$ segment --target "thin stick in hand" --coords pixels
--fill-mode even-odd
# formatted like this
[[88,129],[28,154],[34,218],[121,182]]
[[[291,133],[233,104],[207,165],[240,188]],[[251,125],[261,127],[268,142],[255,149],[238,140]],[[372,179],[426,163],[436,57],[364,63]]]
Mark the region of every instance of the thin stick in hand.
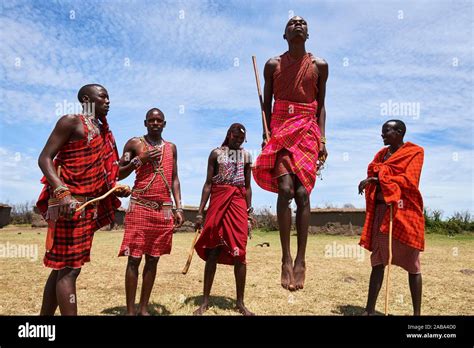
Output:
[[387,317],[389,309],[388,308],[389,296],[390,276],[390,272],[392,260],[392,239],[393,217],[393,207],[391,203],[390,206],[390,213],[389,234],[389,256],[388,260],[387,277],[386,281],[385,300],[385,314]]
[[261,91],[260,81],[258,71],[257,65],[256,58],[255,56],[252,56],[252,58],[254,70],[256,80],[257,88],[260,104],[262,117],[262,121],[266,139],[267,141],[270,139],[269,132],[265,115],[263,99]]
[[197,229],[194,235],[194,237],[192,243],[191,248],[189,252],[187,261],[182,271],[182,274],[186,274],[188,272],[192,259],[194,251],[194,247],[199,235],[201,231],[201,229]]

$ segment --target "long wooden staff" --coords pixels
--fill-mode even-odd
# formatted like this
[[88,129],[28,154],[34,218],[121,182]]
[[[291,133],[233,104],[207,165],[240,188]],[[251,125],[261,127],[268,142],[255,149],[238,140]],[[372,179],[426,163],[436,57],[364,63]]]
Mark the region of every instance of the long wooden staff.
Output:
[[266,119],[264,108],[263,98],[262,96],[260,83],[257,65],[256,58],[256,56],[252,56],[253,66],[256,80],[257,88],[260,104],[262,117],[262,121],[266,139],[267,142],[270,139],[269,132]]
[[[45,246],[46,251],[49,252],[52,248],[54,244],[54,242],[55,226],[56,222],[55,221],[53,222],[48,222],[48,227],[46,239]],[[61,166],[59,165],[57,169],[57,175],[60,180],[61,170]]]
[[115,191],[119,189],[125,189],[130,190],[129,186],[128,185],[124,185],[118,184],[107,192],[101,196],[91,200],[83,204],[77,208],[76,207],[76,212],[82,211],[88,205],[96,202],[106,198],[108,196]]
[[194,236],[192,243],[191,248],[189,252],[187,261],[184,268],[183,267],[182,274],[186,275],[185,274],[187,273],[191,263],[194,251],[194,247],[200,233],[201,233],[201,229],[197,229]]
[[385,314],[387,317],[388,313],[389,291],[390,281],[390,272],[392,260],[392,239],[393,217],[393,207],[391,203],[390,206],[390,213],[389,234],[389,256],[388,260],[387,277],[386,281],[385,300]]

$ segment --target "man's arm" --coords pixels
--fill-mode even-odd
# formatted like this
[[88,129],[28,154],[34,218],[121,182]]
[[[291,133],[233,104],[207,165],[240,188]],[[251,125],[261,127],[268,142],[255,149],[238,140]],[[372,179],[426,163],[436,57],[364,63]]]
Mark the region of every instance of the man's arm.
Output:
[[68,142],[75,133],[78,124],[79,118],[73,115],[65,115],[59,119],[55,127],[47,141],[38,159],[38,164],[43,173],[51,186],[54,189],[63,184],[57,173],[53,163],[53,160],[61,148],[63,146]]
[[173,196],[176,204],[176,209],[179,209],[177,213],[177,217],[178,221],[177,222],[176,227],[180,227],[184,222],[184,215],[182,211],[181,194],[180,187],[180,183],[178,175],[177,158],[177,150],[176,145],[171,143],[171,147],[173,154],[173,161],[172,184],[172,188],[171,186]]
[[[38,164],[49,183],[54,190],[59,187],[64,185],[57,173],[53,160],[58,153],[62,146],[72,139],[75,140],[83,136],[78,129],[82,124],[77,116],[73,115],[64,115],[57,123],[41,153],[38,160]],[[59,198],[59,216],[69,219],[74,215],[77,202],[71,195],[67,188],[62,188],[63,193],[68,193]]]
[[270,126],[271,124],[271,120],[273,93],[273,74],[275,70],[279,63],[277,59],[271,58],[266,62],[264,69],[264,95],[263,106],[266,120],[269,131],[271,132]]
[[208,200],[210,196],[212,185],[212,178],[214,175],[215,169],[217,162],[218,154],[217,150],[213,150],[210,155],[208,159],[207,173],[206,180],[203,187],[202,191],[201,200],[196,220],[195,228],[197,229],[202,227],[203,219],[203,213]]
[[244,174],[245,178],[246,196],[247,209],[248,209],[252,207],[252,198],[251,177],[251,166],[252,162],[250,156],[250,155],[247,151],[245,154],[245,161]]
[[[318,108],[316,115],[318,124],[321,132],[321,137],[325,137],[325,129],[326,115],[325,104],[326,84],[328,77],[328,65],[326,61],[320,58],[316,58],[315,62],[317,66],[319,72],[318,85],[318,98],[317,96]],[[327,158],[326,144],[322,142],[319,154],[321,159],[323,157]]]
[[139,148],[138,146],[140,142],[137,138],[132,138],[127,141],[124,147],[123,154],[119,161],[119,180],[122,180],[129,176],[135,169],[136,167],[134,163],[131,160],[139,154]]

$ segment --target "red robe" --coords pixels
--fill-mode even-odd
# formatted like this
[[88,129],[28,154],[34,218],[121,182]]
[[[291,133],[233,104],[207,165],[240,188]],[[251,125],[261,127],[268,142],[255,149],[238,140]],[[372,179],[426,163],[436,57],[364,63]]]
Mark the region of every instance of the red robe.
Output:
[[[118,178],[118,154],[113,135],[106,124],[101,126],[101,133],[88,140],[89,131],[83,115],[78,115],[83,123],[85,138],[65,144],[60,150],[54,160],[55,167],[61,166],[61,180],[69,188],[72,195],[93,198],[100,196],[114,186]],[[76,213],[70,221],[60,218],[55,222],[51,220],[48,214],[48,201],[52,196],[52,188],[44,176],[41,181],[44,186],[36,205],[49,225],[48,229],[54,229],[54,243],[52,249],[44,255],[44,266],[56,269],[61,269],[65,267],[80,268],[86,262],[90,262],[90,251],[94,232],[104,226],[114,222],[114,209],[120,207],[120,201],[113,194],[95,204],[90,205],[81,213]]]
[[[368,165],[368,177],[378,176],[385,203],[393,206],[393,238],[409,246],[419,250],[424,250],[424,225],[423,202],[421,194],[418,188],[420,179],[424,156],[423,148],[410,142],[406,142],[387,160],[383,163],[383,159],[389,148],[383,148],[375,155],[374,160]],[[371,245],[375,208],[375,199],[376,187],[375,183],[370,183],[365,189],[366,205],[366,217],[364,227],[359,244],[368,250],[372,250]],[[388,208],[379,229],[383,233],[388,233],[390,217]]]
[[[172,185],[172,178],[174,162],[172,148],[170,143],[164,141],[161,165],[157,161],[147,163],[136,169],[136,179],[132,192],[130,206],[126,214],[125,221],[125,231],[121,247],[120,246],[119,256],[129,256],[140,258],[144,254],[156,257],[166,254],[170,254],[172,246],[172,241],[174,226],[174,217],[172,211],[172,205],[171,194],[161,175],[157,172],[155,176],[155,170],[161,169],[170,188]],[[156,209],[134,203],[134,199],[141,199],[146,202],[165,203],[169,205]],[[139,192],[147,187],[151,180],[154,180],[149,187],[143,192]],[[146,144],[148,150],[152,149],[151,145]],[[144,138],[141,139],[145,142]]]
[[203,260],[207,260],[207,256],[208,249],[213,249],[217,247],[221,247],[221,251],[217,263],[233,265],[237,259],[241,263],[246,263],[246,250],[248,231],[246,193],[245,187],[238,186],[213,184],[211,191],[211,198],[204,225],[200,237],[194,246],[197,253]]

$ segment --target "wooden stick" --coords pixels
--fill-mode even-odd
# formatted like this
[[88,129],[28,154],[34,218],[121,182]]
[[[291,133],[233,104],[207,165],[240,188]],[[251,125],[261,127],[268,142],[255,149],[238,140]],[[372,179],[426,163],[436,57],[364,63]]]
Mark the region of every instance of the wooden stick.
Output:
[[183,267],[182,274],[186,275],[185,274],[187,273],[191,263],[194,251],[194,247],[199,235],[201,231],[201,229],[197,229],[194,236],[192,243],[191,248],[189,252],[187,261],[184,268]]
[[388,313],[389,290],[390,282],[390,272],[392,260],[392,239],[393,217],[393,207],[391,203],[390,205],[390,213],[389,234],[389,255],[387,273],[386,285],[385,296],[385,314],[387,317]]
[[256,56],[252,56],[253,65],[256,81],[258,94],[260,103],[262,118],[262,122],[265,134],[266,139],[267,141],[270,139],[268,127],[265,114],[264,107],[263,98],[262,96],[260,83],[257,65],[256,58]]
[[126,185],[119,185],[121,184],[117,185],[108,191],[108,192],[101,196],[91,200],[83,204],[77,208],[76,207],[76,212],[82,211],[87,205],[91,204],[106,198],[108,196],[115,191],[121,188],[127,189],[130,190],[130,188]]
[[[46,252],[49,252],[53,247],[54,243],[55,225],[55,221],[51,223],[49,221],[48,223],[48,227],[45,245]],[[61,165],[59,165],[57,169],[57,175],[60,180],[61,170]]]

